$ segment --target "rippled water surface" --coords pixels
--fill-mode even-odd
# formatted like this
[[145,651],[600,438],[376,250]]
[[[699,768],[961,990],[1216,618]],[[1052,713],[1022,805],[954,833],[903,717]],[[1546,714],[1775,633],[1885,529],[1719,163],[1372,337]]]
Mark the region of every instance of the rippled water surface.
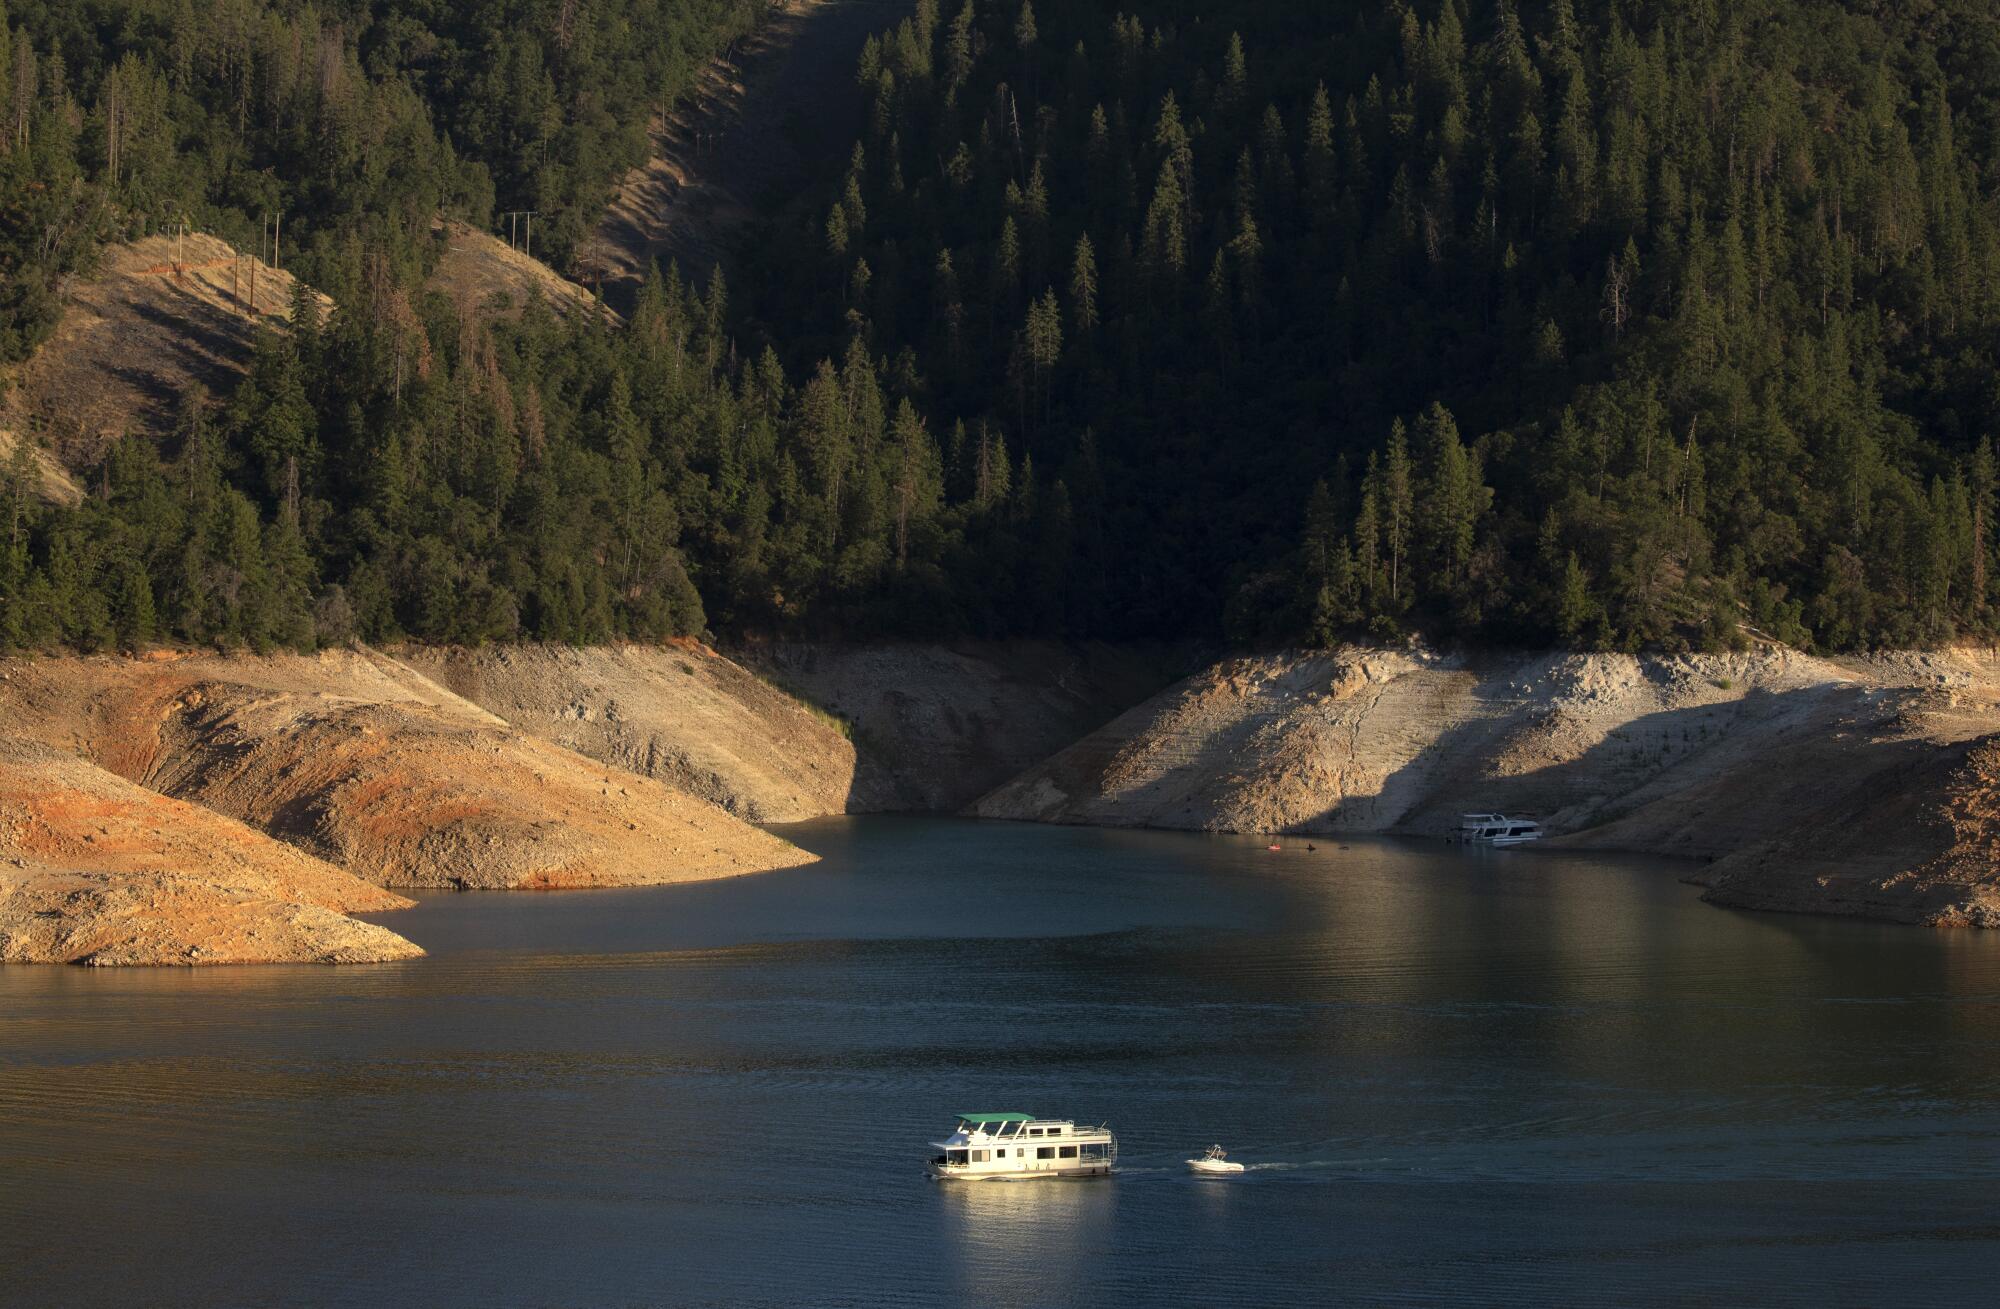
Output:
[[[819,866],[730,882],[629,892],[438,895],[388,921],[432,952],[425,960],[376,967],[167,970],[0,969],[0,1301],[10,1304],[847,1305],[1249,1305],[1369,1303],[1989,1304],[2000,1241],[2000,937],[1727,912],[1702,905],[1667,863],[1356,841],[1270,853],[1251,840],[881,818],[805,824],[786,834],[826,857]],[[933,1184],[920,1175],[925,1141],[967,1108],[1111,1119],[1125,1168],[1109,1181]],[[1181,1160],[1215,1140],[1253,1167],[1236,1180],[1193,1179]]]

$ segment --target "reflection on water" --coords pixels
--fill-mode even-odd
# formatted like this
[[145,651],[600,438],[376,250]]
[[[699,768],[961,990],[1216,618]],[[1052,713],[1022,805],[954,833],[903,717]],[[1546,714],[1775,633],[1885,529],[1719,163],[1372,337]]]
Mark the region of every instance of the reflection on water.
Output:
[[936,1182],[941,1238],[932,1256],[955,1304],[1029,1307],[1051,1302],[1051,1289],[1087,1285],[1100,1267],[1115,1255],[1116,1181],[1105,1179],[1035,1179],[1022,1181]]
[[[0,1304],[958,1305],[1270,1304],[1385,1301],[1493,1303],[1987,1303],[1983,1269],[2000,1250],[1991,1199],[2000,1145],[2000,937],[1726,912],[1700,904],[1672,864],[1366,841],[1268,853],[1261,841],[921,820],[805,824],[790,834],[826,858],[808,869],[696,886],[548,895],[432,895],[393,922],[432,955],[379,968],[159,971],[0,968]],[[970,1104],[1112,1122],[1121,1139],[1121,1175],[1107,1180],[933,1184],[920,1163],[949,1113]],[[1194,1178],[1182,1161],[1217,1139],[1251,1170],[1231,1179]]]

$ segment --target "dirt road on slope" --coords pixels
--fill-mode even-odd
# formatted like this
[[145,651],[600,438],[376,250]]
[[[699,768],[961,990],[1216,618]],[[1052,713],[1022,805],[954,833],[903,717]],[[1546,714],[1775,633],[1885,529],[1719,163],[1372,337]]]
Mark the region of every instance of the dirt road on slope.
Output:
[[792,0],[754,36],[739,44],[731,57],[711,63],[697,92],[652,124],[653,158],[624,177],[595,233],[577,252],[577,280],[602,286],[606,302],[627,313],[652,261],[678,261],[684,276],[699,278],[726,255],[734,233],[763,206],[784,199],[829,158],[843,158],[860,125],[851,79],[865,38],[896,23],[914,8],[907,0]]

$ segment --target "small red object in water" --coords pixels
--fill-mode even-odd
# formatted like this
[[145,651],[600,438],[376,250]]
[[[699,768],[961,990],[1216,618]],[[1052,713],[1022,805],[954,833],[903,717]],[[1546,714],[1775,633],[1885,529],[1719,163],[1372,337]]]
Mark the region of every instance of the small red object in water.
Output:
[[1268,851],[1276,852],[1281,850],[1281,846],[1277,844],[1272,844],[1267,846]]

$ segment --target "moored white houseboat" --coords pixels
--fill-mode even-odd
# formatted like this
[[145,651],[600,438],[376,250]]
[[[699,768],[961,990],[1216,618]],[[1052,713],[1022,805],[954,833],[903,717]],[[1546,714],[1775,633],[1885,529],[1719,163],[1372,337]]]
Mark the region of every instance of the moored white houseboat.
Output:
[[1539,823],[1533,818],[1492,813],[1464,813],[1460,830],[1462,840],[1469,842],[1499,846],[1516,845],[1540,839],[1543,834]]
[[931,1143],[939,1153],[929,1160],[928,1171],[933,1178],[960,1180],[1036,1177],[1078,1177],[1110,1174],[1116,1162],[1117,1150],[1115,1135],[1105,1126],[1081,1126],[1070,1120],[1047,1120],[1019,1112],[959,1113],[954,1130],[944,1140]]

